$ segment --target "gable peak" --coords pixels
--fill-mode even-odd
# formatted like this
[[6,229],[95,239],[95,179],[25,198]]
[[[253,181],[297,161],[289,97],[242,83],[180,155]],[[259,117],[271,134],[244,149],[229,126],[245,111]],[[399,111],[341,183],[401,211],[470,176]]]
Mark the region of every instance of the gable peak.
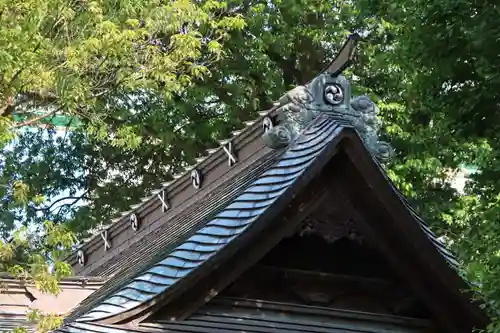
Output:
[[370,153],[382,161],[390,159],[394,153],[392,147],[386,142],[379,140],[378,134],[381,123],[378,117],[379,110],[375,103],[367,96],[363,95],[355,97],[351,96],[350,84],[346,77],[340,73],[351,64],[355,46],[358,39],[357,34],[349,37],[347,41],[329,67],[307,84],[298,86],[285,94],[275,103],[277,125],[268,125],[264,134],[263,139],[266,145],[275,149],[286,147],[299,136],[303,129],[321,114],[327,114],[338,119],[342,123],[356,129]]

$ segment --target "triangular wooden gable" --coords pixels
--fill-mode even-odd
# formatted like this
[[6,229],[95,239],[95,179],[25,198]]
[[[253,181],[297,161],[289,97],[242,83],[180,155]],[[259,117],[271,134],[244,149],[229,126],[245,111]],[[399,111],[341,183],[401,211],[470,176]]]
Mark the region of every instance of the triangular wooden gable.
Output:
[[[303,129],[300,122],[291,127],[276,129],[274,138],[264,138],[273,145],[282,147],[263,168],[239,189],[237,194],[200,227],[163,255],[158,261],[99,300],[97,305],[72,320],[59,332],[111,332],[116,333],[141,331],[190,332],[205,332],[205,328],[188,324],[208,306],[228,300],[219,296],[274,249],[285,239],[295,234],[307,218],[330,203],[332,207],[341,207],[342,214],[355,221],[356,227],[375,247],[398,277],[428,310],[441,328],[449,332],[469,332],[474,328],[485,328],[488,320],[478,305],[472,302],[468,286],[457,274],[455,258],[436,238],[392,184],[373,155],[374,142],[369,131],[361,132],[352,114],[342,115],[323,106],[328,98],[334,105],[341,94],[334,85],[327,91],[325,76],[311,83],[310,106],[327,112],[306,111],[301,114],[302,119],[309,119]],[[334,332],[342,329],[331,323],[310,332]],[[150,321],[161,318],[170,322],[161,327]],[[231,328],[227,331],[248,331],[245,327]],[[345,318],[336,311],[329,318]],[[283,326],[279,331],[301,331]],[[286,126],[288,119],[282,117],[280,126]],[[312,310],[297,310],[298,316]],[[337,110],[350,111],[337,105]],[[350,94],[348,86],[343,93]],[[283,146],[282,138],[289,141]],[[346,67],[338,63],[335,68]],[[278,306],[271,302],[268,307]],[[216,332],[225,332],[220,327]]]
[[[473,327],[480,328],[488,321],[476,303],[471,303],[471,293],[467,292],[469,286],[460,278],[455,269],[456,262],[452,255],[436,238],[422,220],[418,218],[391,183],[378,165],[368,153],[355,133],[345,126],[316,158],[316,165],[312,164],[310,174],[306,172],[290,191],[289,201],[283,204],[281,213],[263,220],[261,229],[257,227],[252,231],[248,230],[247,244],[242,238],[236,245],[240,248],[232,250],[224,264],[218,264],[218,268],[205,277],[198,280],[181,294],[177,300],[164,307],[161,311],[161,317],[181,320],[219,293],[245,271],[259,260],[282,240],[295,232],[302,221],[307,216],[333,197],[342,202],[342,208],[346,216],[354,218],[361,233],[369,238],[397,274],[430,311],[442,327],[451,332],[470,332]],[[340,202],[332,201],[331,206],[339,206]],[[335,124],[334,120],[327,121],[331,126]],[[323,124],[319,121],[312,129]]]

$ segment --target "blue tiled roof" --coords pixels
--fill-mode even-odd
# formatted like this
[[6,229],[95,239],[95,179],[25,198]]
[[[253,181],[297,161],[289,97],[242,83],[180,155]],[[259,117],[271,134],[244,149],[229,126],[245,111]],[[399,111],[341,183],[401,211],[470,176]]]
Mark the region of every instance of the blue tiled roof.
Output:
[[281,195],[287,191],[290,187],[333,139],[341,128],[339,122],[325,116],[319,118],[306,129],[303,133],[283,154],[276,163],[255,180],[238,196],[227,206],[184,242],[167,254],[164,258],[148,269],[138,275],[122,288],[105,299],[98,305],[77,320],[79,322],[100,320],[109,317],[131,310],[144,303],[151,301],[159,295],[174,287],[180,280],[209,263],[225,246],[244,232],[267,210],[271,208],[273,204]]

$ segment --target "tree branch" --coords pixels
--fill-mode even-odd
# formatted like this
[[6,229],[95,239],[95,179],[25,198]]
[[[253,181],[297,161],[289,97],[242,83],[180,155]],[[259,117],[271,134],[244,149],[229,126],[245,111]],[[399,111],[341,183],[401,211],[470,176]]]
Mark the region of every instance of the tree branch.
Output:
[[[87,195],[89,191],[87,190],[80,196],[68,196],[60,198],[51,203],[48,207],[38,208],[32,208],[36,211],[49,211],[58,203],[65,200],[70,200],[74,199],[74,202],[71,204],[73,204],[80,200],[84,198],[89,198],[85,196]],[[64,205],[68,205],[70,204],[66,204]]]
[[30,125],[53,115],[59,111],[61,110],[61,108],[57,108],[47,113],[32,118],[20,123],[18,123],[12,126],[13,128],[17,128]]
[[[74,206],[77,202],[84,198],[89,199],[91,198],[85,196],[89,191],[88,189],[82,196],[78,197],[77,196],[73,202],[64,204],[58,207],[57,212],[56,214],[55,212],[55,221],[59,221],[61,211],[64,207],[68,207],[70,208]],[[53,206],[52,204],[51,206]]]
[[32,102],[38,102],[42,105],[45,105],[56,104],[56,103],[58,99],[55,95],[51,94],[47,96],[40,95],[39,93],[31,91],[27,92],[21,93],[16,97],[15,103],[15,107]]

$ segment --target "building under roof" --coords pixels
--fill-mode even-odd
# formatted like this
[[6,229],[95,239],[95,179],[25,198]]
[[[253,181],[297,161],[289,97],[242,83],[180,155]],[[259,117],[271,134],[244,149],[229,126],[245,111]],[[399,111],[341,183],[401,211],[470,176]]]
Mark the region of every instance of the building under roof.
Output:
[[106,279],[95,277],[75,277],[64,279],[60,284],[60,292],[57,296],[47,293],[42,293],[31,283],[24,283],[19,280],[9,276],[4,276],[0,278],[1,291],[0,289],[0,332],[10,332],[20,328],[25,328],[30,332],[34,332],[36,324],[27,320],[27,312],[34,310],[38,310],[58,315],[66,315],[80,302],[102,286]]

